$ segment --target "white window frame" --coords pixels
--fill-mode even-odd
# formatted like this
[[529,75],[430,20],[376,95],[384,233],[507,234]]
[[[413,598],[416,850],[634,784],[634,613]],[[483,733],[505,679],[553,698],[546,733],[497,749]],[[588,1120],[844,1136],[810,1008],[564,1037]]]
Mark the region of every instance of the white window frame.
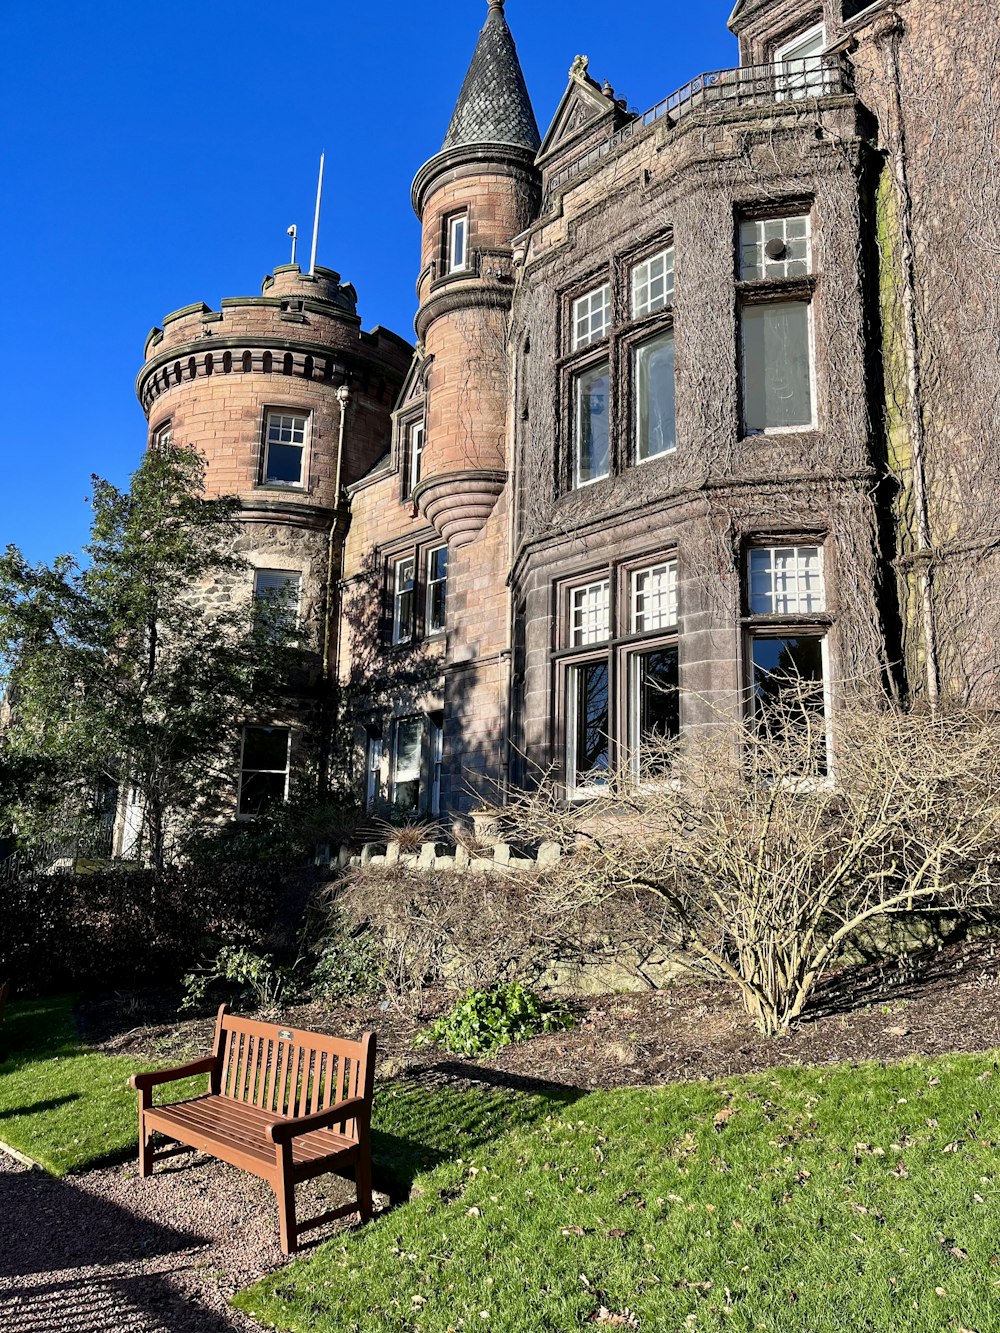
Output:
[[[783,215],[743,218],[739,224],[739,268],[741,281],[758,282],[769,282],[803,278],[813,274],[813,243],[811,210]],[[788,275],[787,268],[788,263],[799,263],[804,261],[791,259],[771,260],[764,253],[767,242],[763,235],[763,228],[769,224],[782,223],[783,238],[787,242],[787,222],[805,221],[806,252],[804,262],[806,266],[805,274]],[[768,265],[780,264],[785,271],[778,274],[768,274],[762,271],[756,277],[747,275],[746,250],[751,247],[759,251],[761,263],[757,266],[762,270]],[[743,240],[746,228],[753,228],[755,232],[754,240],[750,242]]]
[[443,762],[443,725],[433,716],[427,715],[427,725],[429,734],[430,762],[430,790],[429,813],[434,816],[439,816],[441,808],[441,778]]
[[407,455],[406,459],[407,477],[407,497],[413,492],[420,480],[425,438],[425,421],[421,419],[410,424],[407,430]]
[[[446,632],[447,596],[447,579],[448,547],[446,543],[427,549],[425,556],[425,633],[429,636],[441,635]],[[432,622],[432,596],[434,589],[443,585],[444,589],[444,605],[445,617],[439,626]],[[445,553],[445,572],[442,578],[433,577],[435,558],[442,549]]]
[[[773,57],[776,76],[776,100],[797,100],[816,95],[823,95],[826,85],[826,69],[822,62],[822,53],[827,44],[825,22],[820,22],[790,38],[775,48]],[[809,56],[797,57],[792,53],[815,40],[818,35],[821,39],[820,51]],[[810,67],[805,63],[814,59],[817,65]],[[788,69],[791,62],[802,68]]]
[[[612,439],[610,424],[611,370],[610,358],[604,358],[574,372],[571,381],[571,399],[573,454],[572,489],[580,489],[606,479],[611,473],[611,461]],[[605,470],[587,478],[582,477],[582,423],[581,398],[583,378],[592,372],[603,368],[608,385],[605,412],[607,423],[607,456]]]
[[[835,785],[832,716],[833,711],[829,643],[829,633],[826,626],[797,623],[786,627],[765,629],[763,625],[751,624],[747,630],[747,671],[749,706],[753,720],[757,707],[757,698],[754,686],[754,642],[792,638],[819,639],[821,650],[822,693],[826,773],[820,778],[805,775],[801,781],[801,790]],[[800,785],[796,779],[796,788]]]
[[[675,628],[664,638],[654,638],[630,648],[625,654],[626,695],[625,700],[628,755],[628,770],[632,780],[637,783],[641,777],[642,748],[639,730],[639,715],[640,689],[639,672],[642,659],[655,652],[673,648],[678,654],[678,676],[679,672],[679,637]],[[643,788],[648,789],[662,785],[660,780],[643,782]],[[661,782],[666,783],[673,780],[665,773]]]
[[[395,807],[398,803],[397,794],[400,785],[399,772],[399,741],[401,729],[405,726],[415,725],[419,727],[420,733],[418,750],[416,778],[417,784],[417,797],[412,809],[419,812],[421,806],[421,796],[423,788],[423,758],[426,739],[426,718],[422,714],[393,719],[392,727],[391,768],[389,790],[389,804]],[[407,783],[413,781],[411,777],[404,779]]]
[[467,211],[455,214],[448,219],[447,272],[452,273],[468,270],[468,228],[469,216]]
[[606,783],[595,781],[587,783],[578,783],[577,745],[578,729],[577,706],[579,702],[578,693],[578,676],[581,671],[594,666],[602,666],[607,673],[606,736],[608,759],[607,772],[610,778],[613,770],[612,725],[613,698],[611,690],[612,684],[612,674],[609,654],[570,659],[564,666],[563,681],[565,747],[566,777],[565,786],[568,800],[585,799],[606,790]]
[[743,418],[741,427],[745,436],[748,430],[746,418],[746,353],[743,320],[748,310],[776,305],[803,305],[807,307],[807,318],[806,322],[810,402],[810,420],[805,423],[783,426],[768,426],[753,429],[752,436],[791,434],[815,431],[818,427],[817,375],[815,349],[814,304],[812,297],[791,296],[786,299],[771,301],[755,301],[742,304],[739,311],[740,319],[740,371],[741,411]]
[[610,331],[612,320],[611,283],[606,282],[573,300],[571,308],[571,351],[577,351],[603,339]]
[[[795,543],[756,545],[749,547],[746,554],[746,593],[748,613],[752,616],[779,616],[801,618],[824,614],[826,610],[826,579],[824,546],[820,543]],[[776,609],[775,570],[775,557],[780,553],[791,553],[794,564],[795,604],[784,610]],[[753,577],[754,556],[764,553],[769,557],[767,569],[771,579],[770,609],[762,610],[754,606]],[[809,553],[815,553],[819,583],[818,604],[811,606],[802,605],[803,598],[818,596],[803,590],[803,582],[809,578],[809,572],[801,567],[801,562],[809,557]]]
[[574,585],[569,588],[569,645],[574,648],[592,646],[608,642],[610,637],[610,577],[586,583]]
[[[678,573],[676,556],[647,565],[632,569],[629,574],[630,593],[629,618],[630,634],[640,634],[659,633],[676,630],[678,619]],[[638,625],[640,614],[650,617],[649,610],[639,611],[639,597],[644,597],[653,602],[665,600],[667,617],[654,624]],[[646,575],[652,579],[661,574],[666,584],[665,591],[641,592],[638,586],[639,579]]]
[[366,742],[366,786],[365,809],[370,812],[376,807],[382,790],[382,773],[384,750],[384,736],[369,733]]
[[[416,555],[411,552],[405,555],[397,557],[392,561],[392,621],[391,644],[396,645],[410,642],[414,635],[414,620],[416,585]],[[410,566],[410,583],[408,588],[401,587],[401,570],[406,564]],[[408,616],[403,619],[403,599],[408,595],[410,599]]]
[[[258,817],[254,814],[243,812],[241,808],[245,774],[250,773],[283,773],[284,781],[281,802],[287,804],[290,770],[291,736],[291,728],[272,724],[248,723],[242,727],[239,778],[237,798],[237,819],[252,819]],[[245,769],[244,760],[247,734],[248,730],[267,730],[284,731],[286,735],[286,752],[284,769]]]
[[[287,608],[290,614],[290,628],[296,630],[301,627],[302,572],[298,570],[279,569],[268,567],[261,567],[254,570],[254,584],[253,593],[255,602],[267,602],[278,589],[261,587],[262,577],[279,578],[284,581],[286,592],[294,588],[294,599],[288,594],[287,599]],[[286,594],[281,594],[283,602]]]
[[[640,466],[673,453],[677,451],[676,390],[676,339],[673,325],[635,343],[631,350],[632,374],[632,442],[631,451],[635,465]],[[674,356],[674,404],[673,443],[655,452],[647,452],[643,457],[639,451],[639,420],[640,414],[639,359],[643,348],[669,338],[673,348]]]
[[[261,481],[263,485],[305,490],[308,474],[307,463],[310,426],[310,413],[278,407],[266,409],[264,421],[264,449]],[[269,460],[272,443],[284,447],[294,446],[300,448],[300,479],[296,482],[269,477]],[[287,430],[290,434],[290,439],[271,439],[272,423],[282,422],[277,428],[282,432]],[[301,430],[301,440],[294,437]],[[288,426],[285,422],[294,423]]]
[[[675,289],[674,245],[672,244],[636,264],[631,271],[631,297],[632,319],[639,319],[672,306]],[[663,284],[662,296],[654,298],[650,295],[653,284],[658,282]],[[651,267],[662,260],[662,272],[654,277],[651,273]],[[645,299],[640,300],[639,292],[645,289]]]
[[151,447],[153,451],[164,449],[172,446],[173,436],[173,418],[167,418],[152,431],[151,438]]

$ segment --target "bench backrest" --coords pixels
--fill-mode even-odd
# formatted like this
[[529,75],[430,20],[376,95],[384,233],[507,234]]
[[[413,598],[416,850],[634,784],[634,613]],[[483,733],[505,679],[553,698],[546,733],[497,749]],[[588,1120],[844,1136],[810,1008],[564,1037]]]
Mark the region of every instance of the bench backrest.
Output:
[[[374,1034],[366,1033],[357,1042],[234,1016],[224,1004],[219,1011],[216,1029],[215,1052],[218,1067],[212,1081],[212,1091],[239,1102],[285,1116],[299,1116],[323,1110],[346,1098],[365,1097],[370,1109],[374,1074]],[[356,1120],[347,1120],[343,1133],[352,1138],[357,1138]]]

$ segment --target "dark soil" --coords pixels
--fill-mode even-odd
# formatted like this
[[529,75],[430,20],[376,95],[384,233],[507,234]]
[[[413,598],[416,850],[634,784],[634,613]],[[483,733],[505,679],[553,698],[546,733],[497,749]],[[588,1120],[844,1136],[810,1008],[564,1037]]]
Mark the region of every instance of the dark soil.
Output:
[[[664,990],[569,999],[579,1025],[465,1064],[471,1082],[481,1070],[512,1075],[588,1089],[665,1083],[681,1079],[727,1077],[782,1065],[891,1060],[913,1055],[979,1050],[1000,1046],[1000,942],[978,940],[955,944],[887,964],[875,963],[841,972],[824,985],[809,1016],[779,1040],[761,1038],[733,993],[715,984],[685,981]],[[460,1060],[431,1048],[413,1049],[415,1033],[448,1008],[455,996],[440,990],[426,990],[418,996],[391,1002],[298,1005],[281,1008],[281,1022],[346,1035],[376,1029],[379,1042],[378,1078],[432,1078],[437,1070],[454,1078]],[[92,1046],[158,1061],[189,1058],[210,1049],[213,1018],[178,1019],[178,993],[164,990],[112,995],[80,1004],[81,1037]]]

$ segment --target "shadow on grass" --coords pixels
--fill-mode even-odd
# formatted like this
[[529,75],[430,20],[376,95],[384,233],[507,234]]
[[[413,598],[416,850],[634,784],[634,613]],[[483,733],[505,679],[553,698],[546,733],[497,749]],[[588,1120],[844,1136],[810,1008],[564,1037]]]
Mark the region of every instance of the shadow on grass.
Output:
[[445,1161],[469,1157],[516,1130],[536,1124],[546,1116],[573,1104],[588,1090],[550,1080],[536,1080],[458,1060],[437,1064],[398,1083],[389,1083],[376,1091],[373,1119],[373,1170],[375,1187],[395,1205],[410,1199],[416,1179]]
[[23,1106],[0,1110],[0,1121],[50,1111],[66,1104],[80,1100],[80,1095],[76,1093],[45,1099]]

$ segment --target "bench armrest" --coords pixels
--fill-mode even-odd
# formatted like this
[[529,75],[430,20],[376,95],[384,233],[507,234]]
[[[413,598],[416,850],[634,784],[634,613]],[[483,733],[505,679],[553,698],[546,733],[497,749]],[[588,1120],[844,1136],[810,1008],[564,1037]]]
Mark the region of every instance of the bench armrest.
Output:
[[281,1121],[267,1127],[266,1135],[273,1144],[289,1142],[295,1137],[316,1130],[329,1128],[346,1120],[354,1118],[369,1107],[363,1096],[344,1100],[325,1110]]
[[129,1080],[130,1086],[137,1091],[148,1090],[157,1085],[167,1083],[188,1077],[213,1072],[218,1064],[214,1055],[196,1060],[174,1068],[133,1074]]

